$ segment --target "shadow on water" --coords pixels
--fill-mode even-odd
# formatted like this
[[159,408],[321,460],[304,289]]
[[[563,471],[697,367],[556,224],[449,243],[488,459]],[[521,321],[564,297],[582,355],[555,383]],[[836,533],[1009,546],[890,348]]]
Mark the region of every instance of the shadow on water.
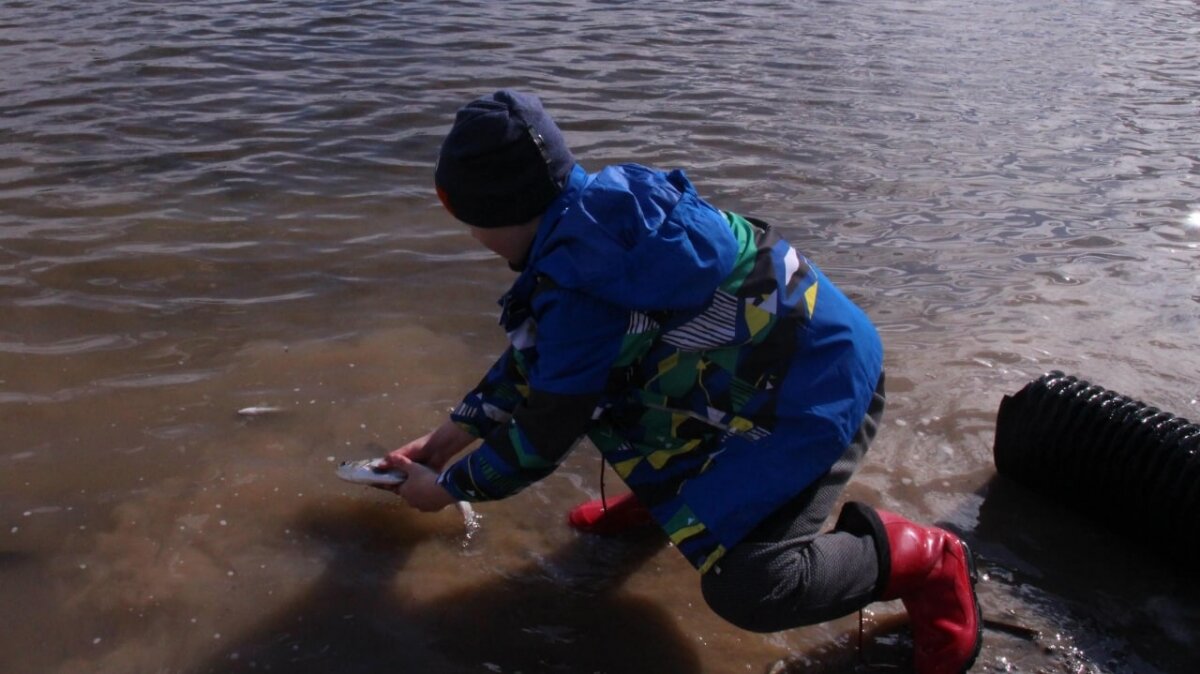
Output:
[[0,620],[4,630],[0,634],[0,672],[47,671],[54,659],[56,653],[45,647],[45,635],[58,633],[63,628],[61,616],[36,608],[56,605],[60,581],[56,578],[46,555],[40,553],[21,550],[0,550],[0,600],[9,610],[4,613],[18,619]]
[[[1037,630],[1040,634],[1033,641],[1039,652],[1028,659],[1047,662],[1040,671],[1087,672],[1097,671],[1190,673],[1200,671],[1200,594],[1193,573],[1178,568],[1169,540],[1152,545],[1129,532],[1119,532],[1067,509],[1000,475],[985,485],[976,528],[963,534],[974,548],[989,581],[981,585],[981,601],[986,615]],[[1018,662],[1023,654],[1015,649],[1008,660]]]
[[[1200,670],[1200,593],[1193,575],[1175,564],[1168,544],[1154,550],[1134,536],[1120,534],[1067,509],[999,475],[978,491],[982,498],[974,527],[957,525],[972,518],[950,517],[955,522],[937,524],[962,536],[975,553],[982,579],[977,587],[985,624],[983,649],[971,671],[1024,671],[1042,674],[1192,674]],[[911,639],[906,618],[897,604],[896,612],[867,617],[862,634],[848,633],[816,651],[794,655],[771,670],[771,674],[807,674],[833,672],[908,674],[911,670]]]
[[330,563],[308,592],[235,639],[227,649],[194,671],[201,672],[480,672],[697,672],[700,668],[697,653],[661,606],[619,592],[625,579],[663,546],[660,535],[618,541],[598,541],[579,536],[552,555],[484,586],[449,592],[430,602],[405,600],[391,585],[418,544],[435,534],[396,517],[394,509],[359,503],[345,509],[312,508],[299,515],[296,526],[330,554]]
[[35,556],[31,553],[20,551],[14,551],[0,550],[0,569],[9,568],[16,568],[30,564],[35,561]]

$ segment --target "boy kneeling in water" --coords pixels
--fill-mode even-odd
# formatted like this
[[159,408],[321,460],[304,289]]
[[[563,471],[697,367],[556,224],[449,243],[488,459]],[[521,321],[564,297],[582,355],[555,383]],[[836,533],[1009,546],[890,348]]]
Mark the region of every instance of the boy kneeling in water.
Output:
[[[981,619],[975,595],[973,561],[965,543],[951,534],[854,501],[844,506],[832,531],[820,531],[875,434],[885,404],[881,339],[864,313],[766,223],[709,206],[680,171],[664,172],[636,165],[617,165],[591,175],[576,163],[558,128],[534,96],[503,89],[462,107],[442,147],[434,178],[441,201],[482,245],[508,260],[518,278],[501,300],[501,322],[512,344],[440,427],[392,452],[386,462],[410,477],[396,492],[419,510],[436,511],[453,502],[503,499],[551,473],[581,437],[587,436],[632,491],[614,500],[583,503],[569,513],[569,523],[582,531],[606,534],[657,523],[700,574],[703,596],[714,611],[742,629],[769,632],[835,619],[877,600],[902,599],[911,619],[918,674],[959,674],[973,665],[981,644]],[[480,437],[482,444],[452,464],[454,457]]]

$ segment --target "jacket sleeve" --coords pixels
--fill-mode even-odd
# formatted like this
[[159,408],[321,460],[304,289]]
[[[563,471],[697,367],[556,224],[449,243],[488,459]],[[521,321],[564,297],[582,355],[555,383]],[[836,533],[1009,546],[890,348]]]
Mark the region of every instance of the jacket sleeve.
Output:
[[498,428],[507,424],[518,404],[527,396],[529,391],[528,376],[519,353],[510,347],[495,362],[473,390],[468,393],[450,415],[451,420],[476,437],[487,437]]
[[602,400],[612,367],[620,352],[629,319],[629,311],[576,292],[552,287],[534,294],[533,311],[537,327],[534,345],[511,354],[510,358],[520,357],[529,372],[529,393],[518,400],[507,423],[497,424],[485,435],[485,443],[449,467],[438,481],[459,500],[478,501],[499,499],[516,493],[553,472],[589,426],[597,406]]

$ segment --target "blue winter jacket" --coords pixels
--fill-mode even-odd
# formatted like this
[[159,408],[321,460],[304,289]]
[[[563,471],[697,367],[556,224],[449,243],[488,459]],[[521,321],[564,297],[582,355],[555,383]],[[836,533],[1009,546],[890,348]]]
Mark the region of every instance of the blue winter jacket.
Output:
[[864,313],[765,223],[717,210],[701,199],[681,171],[666,173],[635,165],[618,165],[590,175],[576,165],[564,193],[547,209],[519,277],[500,303],[511,345],[451,417],[486,441],[441,474],[440,483],[459,499],[477,501],[506,497],[552,472],[581,437],[588,436],[692,564],[704,571],[766,517],[822,475],[845,450],[862,421],[882,369],[882,347],[877,333]]

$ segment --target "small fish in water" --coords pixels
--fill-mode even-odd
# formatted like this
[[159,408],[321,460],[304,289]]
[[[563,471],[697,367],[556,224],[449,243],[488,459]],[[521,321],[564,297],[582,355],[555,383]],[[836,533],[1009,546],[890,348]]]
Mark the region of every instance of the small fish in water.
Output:
[[252,417],[263,416],[281,413],[285,410],[281,407],[269,406],[253,406],[240,409],[237,413],[238,415]]
[[354,483],[375,486],[396,486],[402,484],[407,478],[406,474],[387,466],[382,458],[365,460],[343,461],[339,464],[336,473],[339,478]]

